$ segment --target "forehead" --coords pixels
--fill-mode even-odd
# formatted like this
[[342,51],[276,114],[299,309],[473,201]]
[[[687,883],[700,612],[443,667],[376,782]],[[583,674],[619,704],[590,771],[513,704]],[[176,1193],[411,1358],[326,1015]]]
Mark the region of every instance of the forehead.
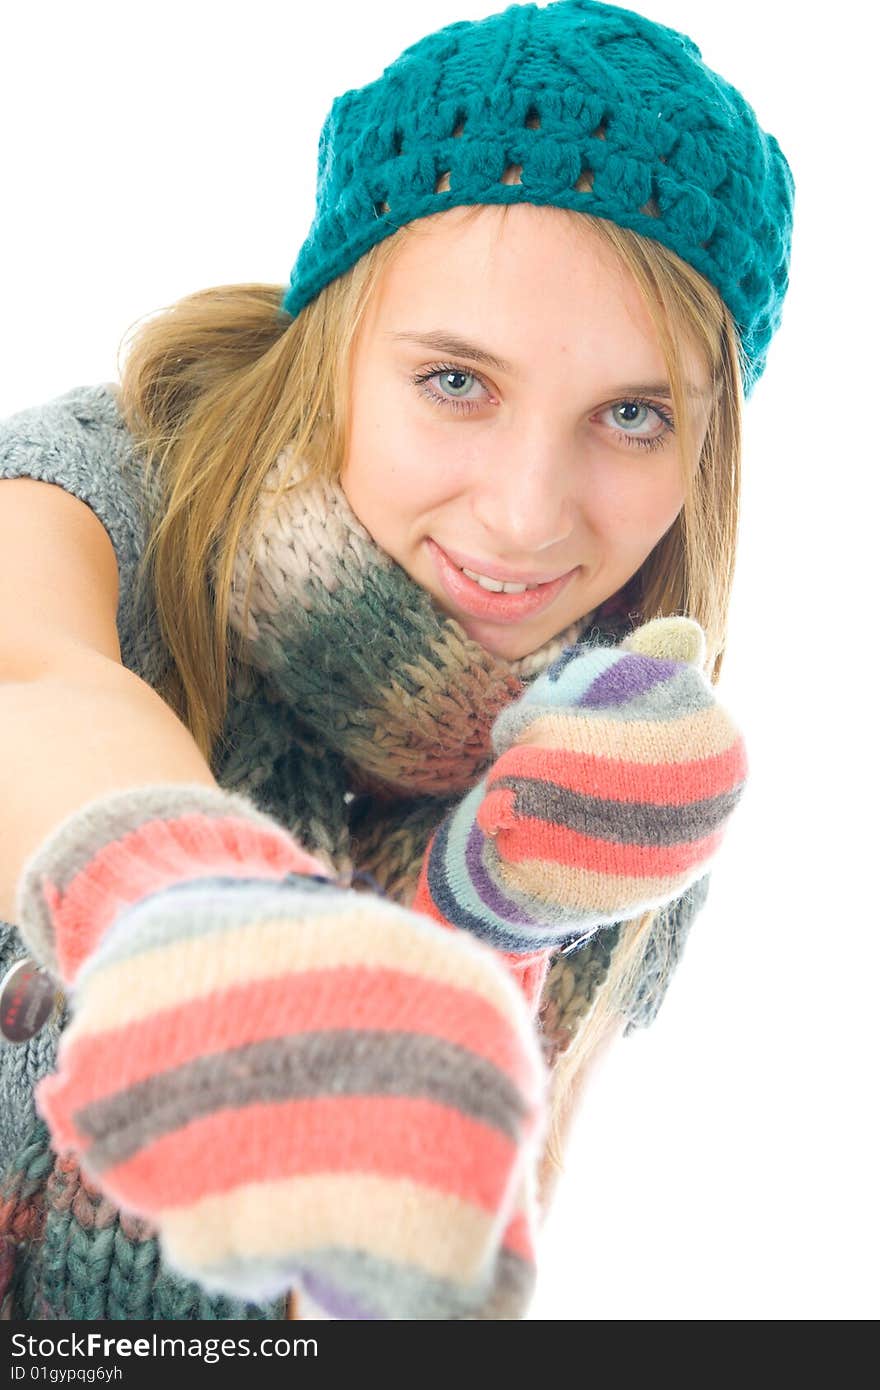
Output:
[[421,333],[450,329],[469,341],[484,343],[512,365],[564,357],[582,368],[585,360],[613,349],[626,357],[637,356],[648,375],[662,373],[663,361],[660,345],[640,289],[614,251],[599,238],[584,218],[576,225],[556,208],[524,204],[454,208],[404,227],[379,278],[364,328],[370,337],[376,332],[392,348],[403,341],[395,336],[406,332],[413,343]]
[[[660,340],[640,286],[613,246],[597,233],[593,220],[550,205],[520,204],[459,206],[405,225],[395,236],[388,260],[380,273],[358,339],[380,339],[385,350],[418,352],[417,343],[435,331],[488,347],[503,363],[488,362],[515,378],[557,366],[580,377],[596,373],[620,380],[656,381],[668,377]],[[682,362],[692,392],[709,393],[712,370],[698,339],[686,331],[686,341],[680,343]]]
[[534,282],[555,283],[574,280],[573,289],[612,287],[618,295],[627,284],[635,291],[631,276],[611,247],[604,243],[586,218],[573,219],[567,211],[548,206],[521,204],[461,206],[404,225],[397,234],[395,248],[385,273],[390,289],[411,288],[412,278],[433,271],[432,284],[442,287],[456,282],[503,284],[526,291]]

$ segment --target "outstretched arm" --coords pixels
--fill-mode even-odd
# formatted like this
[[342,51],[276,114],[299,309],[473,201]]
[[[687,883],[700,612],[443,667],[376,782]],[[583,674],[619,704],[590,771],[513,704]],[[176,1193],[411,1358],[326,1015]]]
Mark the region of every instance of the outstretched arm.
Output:
[[100,798],[65,820],[26,864],[17,895],[19,928],[36,956],[58,975],[71,996],[73,1018],[61,1038],[57,1072],[38,1085],[36,1100],[58,1148],[75,1152],[83,1170],[118,1205],[155,1223],[167,1263],[211,1291],[261,1301],[298,1284],[335,1315],[350,1318],[508,1318],[522,1316],[534,1282],[534,1179],[545,1114],[546,1071],[531,1018],[518,991],[488,948],[394,903],[329,882],[324,866],[243,797],[207,787],[156,785]]

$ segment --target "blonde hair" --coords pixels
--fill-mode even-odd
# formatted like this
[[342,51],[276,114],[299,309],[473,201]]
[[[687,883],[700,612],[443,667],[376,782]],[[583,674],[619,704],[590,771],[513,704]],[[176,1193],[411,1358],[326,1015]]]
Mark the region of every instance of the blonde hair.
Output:
[[[239,654],[229,648],[229,603],[236,552],[270,469],[284,446],[307,471],[337,480],[347,451],[350,365],[354,340],[386,266],[412,229],[408,224],[370,249],[346,272],[329,283],[294,319],[280,311],[282,285],[238,284],[205,289],[179,300],[137,329],[120,370],[120,409],[139,446],[155,506],[140,569],[140,582],[147,585],[170,662],[156,689],[190,730],[207,761],[211,762],[221,738],[231,673]],[[640,569],[642,618],[681,613],[697,619],[707,636],[706,676],[714,685],[721,673],[736,552],[741,458],[742,364],[735,324],[715,288],[665,246],[606,220],[568,209],[552,209],[576,227],[602,239],[634,278],[644,297],[666,363],[682,464],[685,505]],[[657,912],[648,912],[623,926],[605,978],[554,1064],[549,1125],[541,1174],[544,1206],[551,1182],[560,1170],[562,1144],[589,1061],[631,1007],[649,941],[657,948]],[[714,390],[699,460],[693,459],[682,349],[687,344],[705,361]],[[465,220],[484,214],[484,204],[467,208]]]

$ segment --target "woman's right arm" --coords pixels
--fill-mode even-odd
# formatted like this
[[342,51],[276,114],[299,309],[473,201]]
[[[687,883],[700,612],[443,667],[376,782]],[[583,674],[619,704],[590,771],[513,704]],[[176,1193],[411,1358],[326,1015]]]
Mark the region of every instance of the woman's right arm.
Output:
[[0,481],[0,919],[14,923],[15,890],[23,864],[51,830],[80,805],[111,791],[157,782],[197,782],[216,787],[216,782],[190,733],[160,696],[141,678],[121,664],[115,625],[118,581],[114,548],[101,522],[85,503],[56,485],[32,479],[4,479]]
[[[34,1087],[33,1100],[59,1154],[71,1151],[110,1202],[156,1225],[165,1263],[209,1292],[260,1302],[305,1284],[323,1309],[343,1318],[520,1317],[535,1282],[531,1192],[544,1111],[545,1068],[526,1003],[493,952],[463,933],[451,933],[396,903],[334,883],[327,867],[246,798],[217,788],[189,734],[151,688],[114,659],[115,599],[103,537],[79,512],[86,545],[35,534],[33,510],[22,506],[32,554],[41,542],[45,557],[35,565],[40,599],[18,593],[32,620],[22,624],[16,604],[0,604],[0,792],[0,902],[33,954],[64,985],[73,1018],[61,1034],[54,1069]],[[64,596],[44,584],[46,563],[61,574]],[[2,557],[0,587],[17,571]],[[84,578],[103,556],[104,579]]]

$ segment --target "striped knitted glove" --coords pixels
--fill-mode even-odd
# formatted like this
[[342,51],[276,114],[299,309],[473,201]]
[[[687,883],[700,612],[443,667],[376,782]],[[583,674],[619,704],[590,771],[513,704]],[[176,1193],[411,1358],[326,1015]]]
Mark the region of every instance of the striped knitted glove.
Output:
[[73,1150],[83,1171],[116,1205],[154,1223],[166,1263],[209,1291],[260,1302],[299,1286],[334,1317],[396,1319],[516,1318],[522,1315],[533,1287],[534,1180],[546,1112],[547,1074],[534,1028],[521,996],[490,950],[462,933],[450,933],[396,903],[331,883],[324,866],[243,796],[208,787],[181,784],[136,788],[92,801],[61,824],[26,863],[17,890],[18,927],[33,952],[69,989],[73,1017],[60,1040],[57,1071],[38,1084],[35,1100],[59,1151]]
[[549,952],[592,934],[600,925],[634,918],[647,909],[668,904],[704,874],[743,789],[747,770],[743,740],[702,672],[706,639],[697,622],[678,616],[652,620],[629,635],[617,648],[572,646],[495,719],[492,737],[497,758],[490,770],[438,827],[425,854],[413,906],[439,922],[464,929],[497,947],[520,972],[534,1006]]

